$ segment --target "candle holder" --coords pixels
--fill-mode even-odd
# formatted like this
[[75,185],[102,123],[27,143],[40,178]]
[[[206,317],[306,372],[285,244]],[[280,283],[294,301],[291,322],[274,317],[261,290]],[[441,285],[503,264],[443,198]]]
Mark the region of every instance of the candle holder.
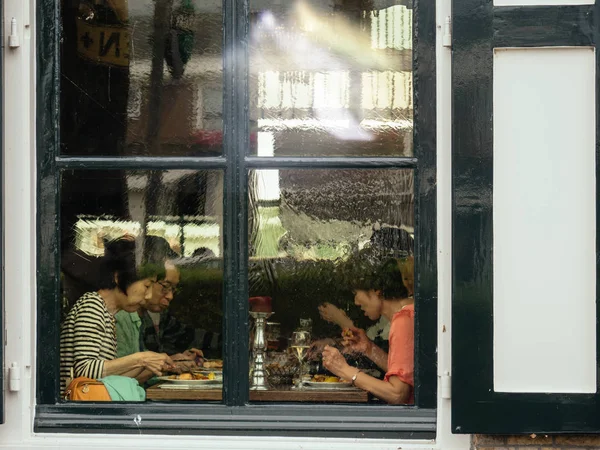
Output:
[[250,383],[250,390],[268,390],[268,385],[266,380],[265,367],[265,353],[267,348],[266,331],[266,320],[274,313],[270,312],[257,312],[251,311],[250,314],[254,319],[255,324],[254,337],[252,351],[252,363]]

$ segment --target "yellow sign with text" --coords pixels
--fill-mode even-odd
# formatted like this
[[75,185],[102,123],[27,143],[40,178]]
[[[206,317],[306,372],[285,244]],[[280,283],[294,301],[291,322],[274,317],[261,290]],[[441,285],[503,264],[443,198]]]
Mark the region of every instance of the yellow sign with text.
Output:
[[129,64],[129,32],[126,26],[115,26],[90,24],[81,19],[77,19],[77,36],[78,40],[77,44],[78,54],[83,57],[99,64],[127,67]]

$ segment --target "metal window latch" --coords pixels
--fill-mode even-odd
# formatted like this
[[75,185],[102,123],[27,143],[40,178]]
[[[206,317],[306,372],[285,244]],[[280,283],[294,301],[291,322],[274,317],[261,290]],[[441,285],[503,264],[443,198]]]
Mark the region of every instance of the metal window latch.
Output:
[[17,27],[17,23],[16,18],[12,17],[10,24],[10,34],[8,40],[8,44],[9,48],[16,48],[20,47],[19,34],[18,36]]
[[9,391],[13,392],[17,392],[21,390],[21,371],[18,362],[12,362],[8,372],[9,372]]
[[447,16],[444,22],[443,30],[442,43],[444,47],[451,47],[452,43],[451,19],[450,17],[451,16]]

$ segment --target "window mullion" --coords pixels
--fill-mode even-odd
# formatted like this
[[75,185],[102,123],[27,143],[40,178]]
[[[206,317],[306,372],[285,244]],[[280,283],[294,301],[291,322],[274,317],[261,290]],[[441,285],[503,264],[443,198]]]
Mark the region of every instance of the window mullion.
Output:
[[253,168],[275,169],[286,168],[294,169],[313,168],[342,169],[368,168],[372,169],[395,168],[409,168],[416,169],[419,160],[415,157],[309,157],[259,157],[247,156],[244,161],[247,166]]
[[224,106],[223,110],[224,130],[224,153],[227,160],[225,176],[224,209],[224,268],[223,331],[225,376],[223,390],[224,403],[231,406],[242,405],[248,402],[248,376],[238,376],[248,371],[248,339],[247,236],[247,178],[243,155],[248,147],[247,86],[247,48],[245,44],[248,31],[248,6],[246,0],[223,0],[224,42]]
[[156,169],[160,170],[193,169],[197,170],[206,169],[220,169],[225,168],[227,163],[225,158],[219,156],[213,157],[146,157],[129,156],[125,157],[99,156],[92,157],[82,156],[73,157],[69,156],[57,156],[55,163],[58,168],[63,169],[94,169],[109,170],[113,169],[120,170],[145,170]]

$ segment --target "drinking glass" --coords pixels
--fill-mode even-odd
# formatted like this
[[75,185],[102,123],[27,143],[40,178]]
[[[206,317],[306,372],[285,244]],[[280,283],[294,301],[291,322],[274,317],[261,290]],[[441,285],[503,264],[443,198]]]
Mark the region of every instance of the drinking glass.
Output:
[[291,347],[300,364],[299,371],[299,382],[297,386],[298,389],[302,389],[303,383],[304,367],[304,363],[308,350],[310,346],[311,339],[309,331],[296,331],[292,333]]

